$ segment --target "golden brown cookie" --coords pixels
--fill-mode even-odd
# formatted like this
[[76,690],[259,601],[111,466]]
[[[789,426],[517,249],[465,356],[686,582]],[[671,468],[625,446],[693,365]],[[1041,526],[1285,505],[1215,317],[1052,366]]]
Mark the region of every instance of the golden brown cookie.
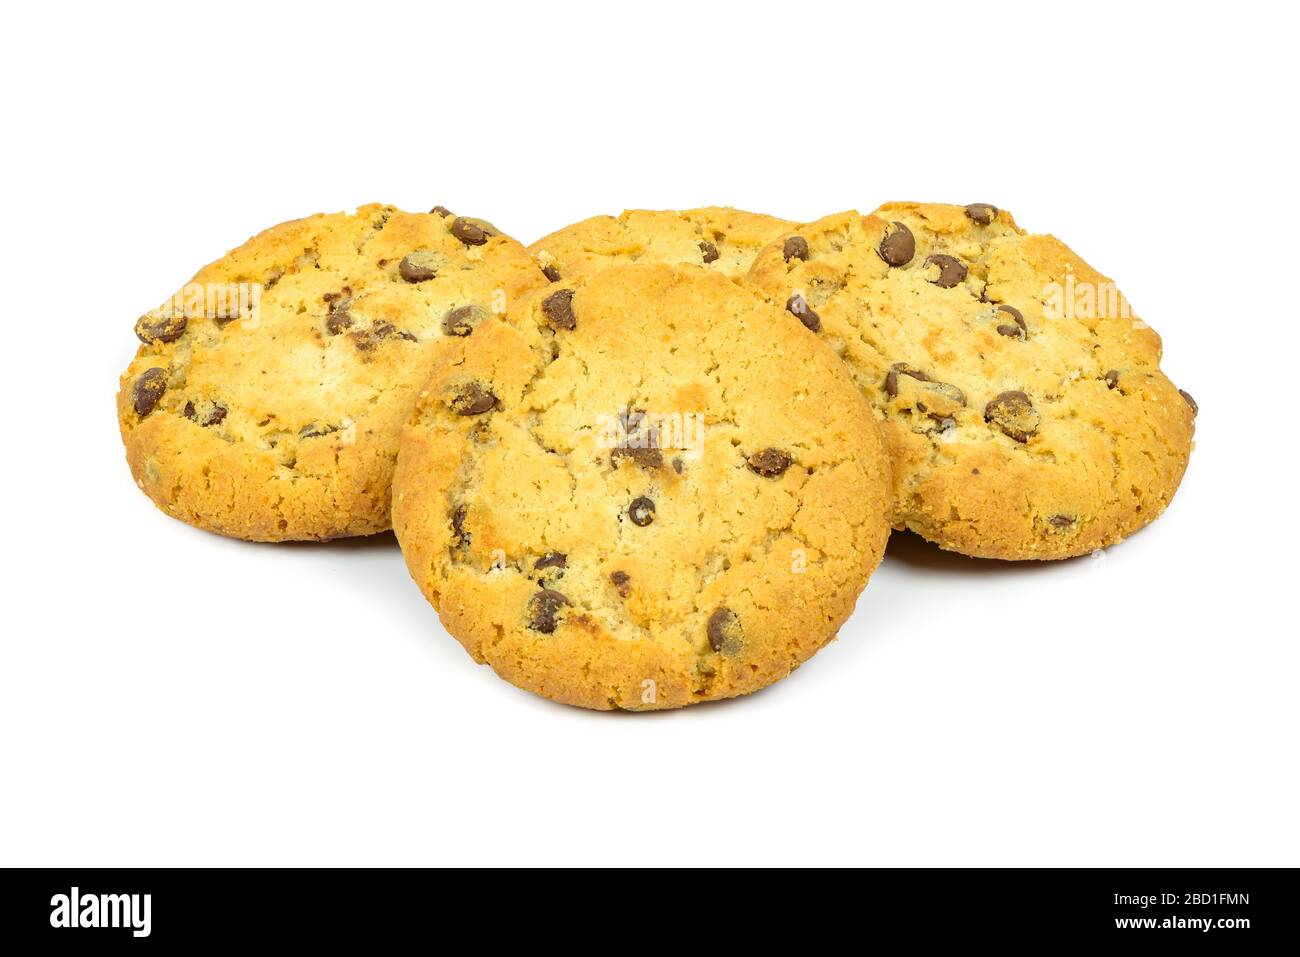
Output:
[[1116,542],[1159,517],[1180,483],[1191,449],[1196,405],[1160,372],[1161,340],[1132,310],[1113,284],[1052,236],[1027,234],[1005,212],[983,203],[966,207],[892,202],[868,216],[848,211],[799,227],[762,250],[747,279],[787,311],[787,319],[837,351],[878,413],[895,468],[895,526],[910,529],[941,546],[967,555],[1005,559],[1052,559],[1080,555]]
[[568,226],[529,245],[529,251],[552,281],[572,279],[609,265],[648,262],[701,265],[730,276],[744,276],[757,252],[777,236],[796,226],[792,222],[722,206],[687,210],[627,210],[619,216],[596,216]]
[[128,461],[137,483],[165,512],[194,525],[245,540],[316,540],[372,533],[388,528],[391,477],[401,428],[430,369],[438,339],[466,337],[488,316],[546,281],[521,245],[483,221],[455,216],[440,208],[427,215],[373,204],[349,214],[318,215],[273,227],[201,270],[174,298],[136,322],[142,346],[122,377],[117,404]]
[[453,636],[478,660],[518,686],[560,702],[595,709],[663,709],[752,692],[784,677],[836,635],[882,555],[890,527],[889,467],[870,409],[833,353],[746,287],[702,267],[644,264],[612,267],[548,288],[480,327],[469,340],[442,342],[440,360],[404,432],[394,486],[394,526],[411,573]]

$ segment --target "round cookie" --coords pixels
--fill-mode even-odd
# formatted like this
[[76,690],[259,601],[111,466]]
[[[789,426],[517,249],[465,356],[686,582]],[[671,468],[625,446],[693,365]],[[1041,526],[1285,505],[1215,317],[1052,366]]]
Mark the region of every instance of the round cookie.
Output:
[[1174,495],[1190,455],[1196,406],[1160,372],[1161,342],[1155,331],[1136,318],[1113,284],[1052,236],[1026,234],[1006,212],[982,203],[967,207],[893,202],[866,216],[847,211],[801,227],[759,253],[748,280],[787,310],[787,321],[838,352],[878,414],[895,469],[895,527],[910,529],[944,548],[974,556],[1004,559],[1054,559],[1080,555],[1119,541],[1156,518]]
[[245,540],[319,540],[378,532],[389,527],[390,484],[401,429],[431,368],[434,343],[445,337],[462,337],[517,296],[548,284],[522,246],[481,220],[457,217],[440,208],[429,214],[412,214],[373,204],[349,214],[318,215],[272,227],[203,269],[172,300],[138,320],[135,331],[143,343],[123,376],[117,400],[120,428],[136,483],[167,513],[196,526]]
[[697,267],[617,265],[544,291],[481,327],[470,341],[449,341],[403,435],[394,488],[394,527],[413,578],[472,657],[515,685],[559,702],[595,709],[660,710],[752,692],[784,677],[836,635],[882,555],[890,528],[889,465],[870,409],[832,351],[784,322],[779,310],[732,280]]
[[573,279],[609,265],[648,262],[701,265],[730,276],[744,276],[758,251],[797,224],[765,215],[724,207],[711,207],[688,210],[628,210],[617,216],[595,216],[552,233],[527,247],[551,281]]

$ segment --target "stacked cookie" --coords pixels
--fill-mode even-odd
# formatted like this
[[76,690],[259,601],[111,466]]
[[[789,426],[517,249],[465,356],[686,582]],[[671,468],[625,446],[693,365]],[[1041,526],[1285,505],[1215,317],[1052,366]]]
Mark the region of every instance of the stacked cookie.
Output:
[[135,481],[163,510],[196,526],[254,541],[319,540],[395,529],[412,576],[456,639],[510,682],[557,701],[598,709],[654,710],[744,694],[781,679],[835,636],[883,555],[890,528],[906,528],[961,554],[1008,559],[1070,558],[1116,542],[1159,516],[1177,488],[1190,454],[1195,404],[1159,371],[1160,341],[1109,282],[1052,237],[1027,234],[996,207],[891,203],[866,216],[850,211],[802,225],[736,210],[638,211],[580,221],[525,248],[490,224],[438,208],[420,215],[380,206],[277,225],[201,271],[171,300],[136,323],[141,346],[118,392],[119,422]]

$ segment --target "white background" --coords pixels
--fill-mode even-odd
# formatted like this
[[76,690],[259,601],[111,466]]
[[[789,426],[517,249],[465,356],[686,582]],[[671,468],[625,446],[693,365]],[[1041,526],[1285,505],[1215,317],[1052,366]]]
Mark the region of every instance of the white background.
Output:
[[[325,4],[10,6],[3,72],[4,133],[4,590],[0,652],[0,864],[76,865],[373,863],[1299,865],[1295,608],[1297,349],[1296,24],[1287,5],[1150,5],[828,4],[355,4],[335,13]],[[1113,278],[1165,340],[1165,371],[1201,403],[1196,450],[1180,494],[1160,522],[1098,558],[1029,567],[956,558],[899,535],[838,640],[787,681],[742,701],[645,716],[584,713],[529,696],[470,662],[410,582],[392,537],[328,545],[252,546],[196,531],[164,516],[132,485],[117,435],[112,396],[136,344],[131,324],[205,264],[265,225],[378,200],[421,211],[436,203],[491,220],[525,242],[581,217],[625,208],[728,204],[800,220],[892,199],[997,203],[1031,230],[1053,232]]]

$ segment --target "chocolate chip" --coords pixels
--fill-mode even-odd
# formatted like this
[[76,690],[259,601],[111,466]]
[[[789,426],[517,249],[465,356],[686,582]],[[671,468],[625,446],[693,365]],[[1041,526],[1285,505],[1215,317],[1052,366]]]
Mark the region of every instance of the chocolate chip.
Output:
[[188,323],[185,315],[147,313],[138,319],[134,328],[135,333],[142,343],[149,344],[160,342],[168,343],[177,340],[184,332]]
[[793,259],[798,259],[803,261],[807,261],[809,257],[809,246],[806,239],[801,236],[792,236],[785,240],[783,246],[783,258],[787,262]]
[[964,392],[959,388],[949,383],[933,381],[926,386],[931,392],[939,394],[961,406],[965,406],[966,402],[966,398]]
[[558,282],[561,278],[561,274],[558,268],[554,264],[549,264],[541,268],[544,275],[551,283]]
[[708,264],[717,260],[720,254],[715,244],[707,241],[700,241],[698,244],[701,251],[703,263]]
[[444,333],[450,336],[464,337],[470,335],[478,324],[488,317],[488,310],[479,304],[467,304],[449,310],[442,319],[442,326]]
[[576,327],[576,318],[573,308],[574,289],[563,289],[551,294],[542,301],[542,310],[548,321],[557,329],[572,330]]
[[561,593],[552,589],[543,588],[529,599],[528,608],[529,627],[546,635],[554,632],[558,623],[557,616],[562,607],[570,605],[569,599]]
[[887,374],[884,384],[884,390],[888,398],[896,398],[899,393],[899,376],[905,376],[925,384],[928,389],[962,406],[966,405],[966,398],[961,389],[948,383],[934,380],[925,373],[905,363],[894,363]]
[[797,293],[790,296],[786,304],[786,309],[798,318],[805,327],[814,332],[820,331],[821,325],[820,315],[810,308],[802,296]]
[[138,377],[133,386],[132,393],[133,407],[138,417],[142,419],[152,412],[161,398],[167,387],[167,374],[165,370],[155,367],[147,370]]
[[300,440],[322,436],[339,431],[338,426],[317,423],[313,422],[302,427],[297,435]]
[[1040,415],[1034,408],[1026,393],[1018,390],[1002,392],[986,405],[984,415],[985,421],[997,427],[1007,436],[1018,442],[1025,443],[1028,438],[1036,433],[1040,423]]
[[431,209],[430,213],[435,214],[443,218],[454,215],[451,211],[444,206],[440,205],[436,205]]
[[967,266],[953,256],[935,253],[927,257],[923,266],[937,265],[939,269],[939,276],[930,282],[943,288],[952,288],[965,280],[968,270]]
[[659,469],[663,464],[663,455],[657,447],[630,447],[620,446],[611,452],[611,463],[617,467],[622,459],[629,458],[639,467],[649,470]]
[[354,321],[346,305],[347,300],[342,300],[333,307],[326,322],[327,331],[332,335],[338,335],[353,325]]
[[567,554],[553,551],[544,554],[536,560],[533,567],[535,571],[539,571],[549,569],[563,569],[567,567]]
[[915,253],[915,241],[912,233],[909,228],[900,222],[895,221],[888,226],[885,233],[878,246],[878,254],[889,266],[896,267],[904,266],[911,261]]
[[965,206],[965,215],[977,224],[985,226],[989,225],[998,215],[998,209],[992,205],[980,203]]
[[468,543],[469,537],[464,524],[467,517],[467,506],[462,504],[456,507],[452,514],[451,521],[454,537],[457,543],[462,545]]
[[1061,514],[1057,514],[1052,516],[1048,519],[1048,523],[1054,528],[1059,529],[1065,529],[1074,525],[1076,520],[1072,516]]
[[482,220],[463,217],[455,217],[449,231],[458,239],[468,245],[476,246],[485,244],[488,238],[497,234],[496,230],[489,224]]
[[1199,414],[1199,408],[1193,397],[1187,392],[1179,388],[1179,393],[1184,399],[1190,407],[1194,417]]
[[419,341],[416,336],[408,331],[401,329],[392,323],[376,320],[369,331],[358,331],[350,334],[358,349],[364,352],[371,350],[375,345],[385,340],[394,339],[411,342]]
[[742,651],[744,638],[739,618],[734,612],[724,606],[720,606],[709,617],[706,628],[709,645],[713,651],[733,655]]
[[448,405],[457,415],[468,416],[483,414],[493,409],[497,403],[497,399],[493,393],[477,382],[469,382],[461,387],[449,400]]
[[403,279],[409,283],[418,283],[436,278],[437,273],[427,253],[413,252],[403,258],[399,264],[399,273]]
[[683,474],[684,466],[683,460],[679,457],[675,457],[672,461],[672,469],[679,475]]
[[654,521],[655,503],[647,497],[642,496],[633,500],[628,509],[628,516],[634,524],[640,527],[646,527]]
[[620,597],[625,598],[628,596],[630,588],[630,576],[627,572],[620,570],[616,570],[610,574],[610,579],[616,588]]
[[896,363],[891,366],[884,383],[884,390],[888,398],[896,398],[899,392],[898,377],[902,375],[911,377],[921,382],[930,382],[929,377],[924,373],[911,367],[905,363]]
[[1104,380],[1108,388],[1112,390],[1116,388],[1118,383],[1119,374],[1118,370],[1112,369],[1105,373]]
[[227,407],[219,403],[213,402],[207,410],[200,416],[193,401],[187,401],[183,409],[183,415],[203,427],[208,427],[220,424],[226,417],[228,413]]
[[769,478],[775,478],[781,476],[789,467],[793,461],[790,455],[780,449],[768,447],[748,457],[747,464],[749,469],[758,475]]
[[998,333],[1005,336],[1018,338],[1023,342],[1027,337],[1027,326],[1021,312],[1012,306],[1001,304],[996,307],[995,313],[1004,313],[1014,322],[1000,324],[995,328]]
[[349,333],[349,337],[359,352],[368,353],[374,349],[377,341],[370,331],[362,330]]

